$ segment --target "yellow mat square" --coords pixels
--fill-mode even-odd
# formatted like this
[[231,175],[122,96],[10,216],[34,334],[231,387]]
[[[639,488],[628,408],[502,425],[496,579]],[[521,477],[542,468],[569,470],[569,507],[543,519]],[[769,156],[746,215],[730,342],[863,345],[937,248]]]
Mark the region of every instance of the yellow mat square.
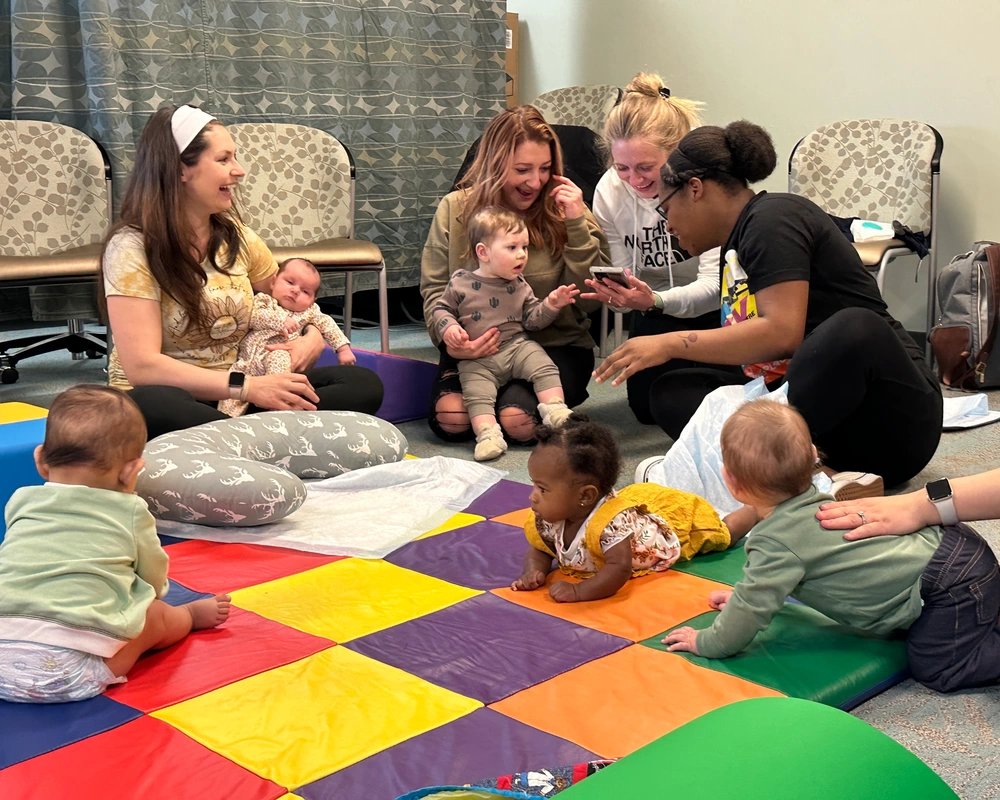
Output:
[[292,790],[410,738],[464,716],[483,705],[477,701],[436,686],[403,671],[341,647],[334,646],[305,659],[265,672],[158,711],[153,714],[211,749],[254,772]]
[[232,592],[233,604],[302,631],[339,642],[345,642],[442,609],[483,592],[454,584],[378,560],[348,558],[279,579]]
[[33,405],[21,402],[5,402],[0,404],[0,424],[32,420],[47,417],[47,409]]
[[417,537],[418,539],[422,539],[476,523],[485,520],[484,516],[470,514],[463,512],[459,512],[450,518],[443,524]]

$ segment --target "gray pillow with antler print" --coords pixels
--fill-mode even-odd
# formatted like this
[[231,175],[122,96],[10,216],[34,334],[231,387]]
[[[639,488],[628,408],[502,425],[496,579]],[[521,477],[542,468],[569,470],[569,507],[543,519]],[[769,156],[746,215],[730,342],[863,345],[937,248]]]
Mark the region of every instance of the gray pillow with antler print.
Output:
[[393,424],[367,414],[345,411],[272,411],[231,418],[165,434],[148,442],[144,451],[145,465],[136,489],[155,517],[210,526],[252,526],[280,520],[300,507],[307,494],[302,480],[331,477],[367,466],[396,462],[406,456],[407,440]]

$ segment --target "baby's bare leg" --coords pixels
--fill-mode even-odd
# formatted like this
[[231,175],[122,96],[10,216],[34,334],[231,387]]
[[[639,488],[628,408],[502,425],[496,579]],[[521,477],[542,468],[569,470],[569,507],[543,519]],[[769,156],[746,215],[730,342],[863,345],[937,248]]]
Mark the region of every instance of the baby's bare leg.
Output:
[[116,676],[126,675],[141,655],[147,651],[166,648],[184,639],[192,630],[217,626],[227,619],[230,609],[230,595],[216,595],[179,606],[171,606],[161,600],[154,600],[147,611],[144,628],[137,637],[129,642],[113,656],[106,658],[105,663]]

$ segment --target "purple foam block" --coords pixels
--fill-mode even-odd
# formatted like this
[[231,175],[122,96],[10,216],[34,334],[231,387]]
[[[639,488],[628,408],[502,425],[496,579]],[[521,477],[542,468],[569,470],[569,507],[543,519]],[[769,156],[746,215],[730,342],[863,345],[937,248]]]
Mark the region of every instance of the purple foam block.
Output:
[[387,562],[470,588],[486,590],[507,586],[521,574],[524,555],[528,545],[522,529],[491,521],[484,521],[412,542],[385,557]]
[[[396,423],[426,418],[429,410],[432,387],[439,367],[432,363],[389,354],[356,349],[357,365],[374,371],[381,378],[384,388],[383,401],[375,416]],[[338,363],[336,353],[327,347],[316,362],[316,366],[332,366]]]
[[434,785],[460,785],[489,776],[498,776],[549,765],[586,762],[599,757],[579,746],[488,709],[478,709],[469,715],[403,742],[324,778],[296,789],[294,793],[308,800],[342,800],[346,798],[392,798],[422,787]]
[[629,641],[510,603],[492,594],[476,596],[435,613],[406,622],[347,643],[345,647],[423,678],[427,681],[488,704],[629,645]]

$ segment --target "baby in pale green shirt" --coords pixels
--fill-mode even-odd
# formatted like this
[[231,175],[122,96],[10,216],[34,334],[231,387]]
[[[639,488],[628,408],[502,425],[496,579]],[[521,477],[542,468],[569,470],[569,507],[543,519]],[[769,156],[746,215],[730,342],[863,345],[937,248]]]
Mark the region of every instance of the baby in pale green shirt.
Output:
[[0,548],[0,699],[12,702],[63,702],[89,698],[120,682],[144,652],[169,646],[185,638],[192,629],[219,626],[229,615],[230,597],[222,594],[173,607],[160,599],[167,591],[168,557],[156,535],[155,522],[144,501],[134,494],[147,434],[144,419],[135,402],[122,391],[104,386],[78,385],[60,394],[53,402],[48,414],[44,443],[35,450],[35,465],[47,484],[18,488],[5,508],[7,531]]

